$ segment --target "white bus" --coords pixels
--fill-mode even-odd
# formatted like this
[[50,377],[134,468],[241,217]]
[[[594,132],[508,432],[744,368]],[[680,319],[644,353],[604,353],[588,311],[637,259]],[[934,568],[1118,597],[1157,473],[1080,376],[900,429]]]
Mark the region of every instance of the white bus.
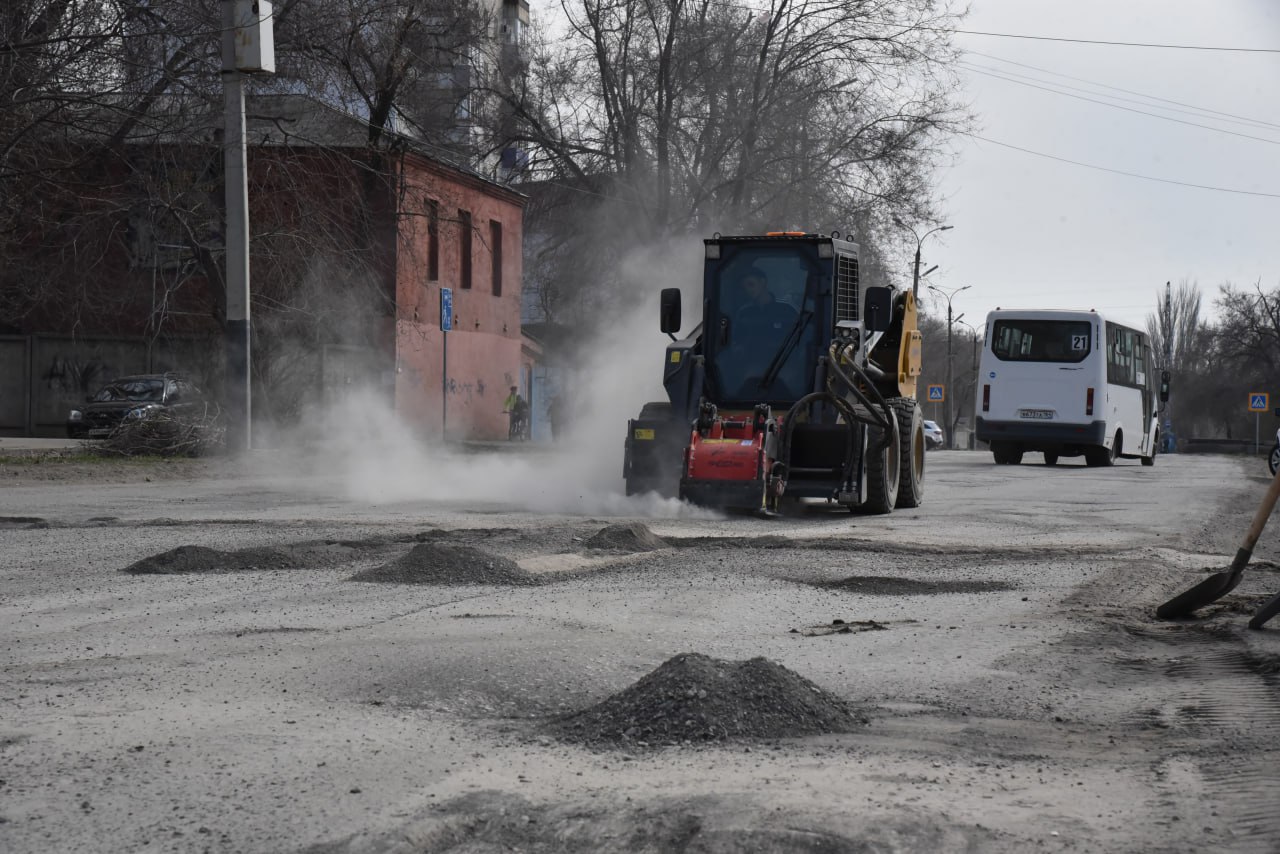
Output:
[[[1110,466],[1118,457],[1139,458],[1144,466],[1153,465],[1160,438],[1154,356],[1147,334],[1106,319],[1095,311],[998,309],[988,313],[976,401],[976,438],[990,445],[996,464],[1019,464],[1026,452],[1042,452],[1046,465],[1055,465],[1060,457],[1083,456],[1088,466]],[[1159,401],[1168,400],[1167,374],[1159,382]]]

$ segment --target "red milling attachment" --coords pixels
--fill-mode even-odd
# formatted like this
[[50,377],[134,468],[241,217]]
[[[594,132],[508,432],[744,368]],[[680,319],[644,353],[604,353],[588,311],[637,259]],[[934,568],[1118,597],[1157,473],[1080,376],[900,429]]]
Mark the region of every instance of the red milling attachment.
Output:
[[761,480],[767,476],[772,462],[765,453],[765,432],[755,418],[747,416],[741,418],[717,417],[704,436],[697,430],[692,431],[690,443],[686,451],[686,478],[693,480],[717,480],[746,481]]

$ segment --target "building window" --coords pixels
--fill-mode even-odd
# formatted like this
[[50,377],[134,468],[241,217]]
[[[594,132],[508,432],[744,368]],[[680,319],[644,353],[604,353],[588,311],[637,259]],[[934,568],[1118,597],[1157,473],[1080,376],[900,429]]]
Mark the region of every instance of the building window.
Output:
[[427,277],[429,281],[436,281],[439,277],[439,203],[434,200],[428,200],[428,244]]
[[459,244],[460,258],[460,288],[469,290],[472,286],[472,221],[471,212],[464,210],[459,210],[459,232],[460,240]]
[[495,296],[501,296],[503,283],[502,252],[502,227],[500,222],[492,220],[490,222],[492,258],[492,291]]

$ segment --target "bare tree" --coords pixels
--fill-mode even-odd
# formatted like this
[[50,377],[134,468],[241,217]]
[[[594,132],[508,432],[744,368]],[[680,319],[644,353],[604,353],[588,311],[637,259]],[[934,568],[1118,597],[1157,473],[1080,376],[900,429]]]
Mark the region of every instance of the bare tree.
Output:
[[[953,12],[928,0],[894,4],[865,0],[774,0],[763,7],[740,7],[704,0],[562,0],[571,36],[529,45],[521,79],[508,82],[508,105],[520,119],[519,139],[532,150],[532,175],[579,191],[578,207],[594,228],[567,223],[545,241],[556,250],[541,258],[550,269],[532,274],[576,294],[560,305],[589,306],[577,293],[610,289],[609,262],[630,243],[666,240],[682,234],[798,227],[815,230],[859,226],[865,244],[891,213],[914,219],[929,215],[928,174],[948,133],[967,119],[952,97],[957,83],[945,71]],[[587,255],[604,261],[603,272],[580,262]],[[590,252],[573,249],[575,242],[591,246]]]

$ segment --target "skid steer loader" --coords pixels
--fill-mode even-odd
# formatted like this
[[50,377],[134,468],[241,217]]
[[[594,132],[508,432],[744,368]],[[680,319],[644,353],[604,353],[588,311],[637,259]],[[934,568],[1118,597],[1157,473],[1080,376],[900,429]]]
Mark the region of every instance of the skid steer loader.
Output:
[[664,356],[663,379],[668,400],[646,404],[628,425],[624,451],[624,478],[628,495],[654,491],[704,506],[775,512],[783,499],[820,498],[859,512],[878,513],[919,506],[923,497],[925,442],[922,410],[915,398],[922,346],[913,294],[886,287],[866,287],[859,281],[857,245],[839,237],[797,232],[772,232],[759,236],[715,236],[705,241],[701,321],[681,339],[681,295],[676,287],[662,291],[660,328],[673,339]]

